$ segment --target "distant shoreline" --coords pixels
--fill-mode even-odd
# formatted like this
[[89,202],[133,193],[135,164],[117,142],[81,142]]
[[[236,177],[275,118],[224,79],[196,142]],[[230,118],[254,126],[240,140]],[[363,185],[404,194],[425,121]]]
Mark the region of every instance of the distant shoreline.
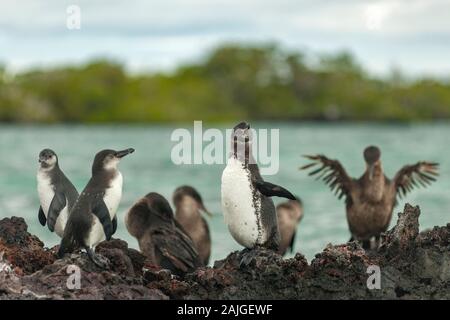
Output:
[[347,121],[416,122],[450,119],[450,81],[436,78],[425,75],[416,79],[408,79],[400,70],[392,70],[392,74],[385,78],[375,78],[348,52],[339,52],[329,55],[319,55],[313,64],[301,52],[288,50],[272,44],[258,45],[223,44],[210,52],[200,61],[182,64],[172,72],[148,72],[141,74],[128,74],[123,64],[106,59],[96,59],[80,65],[69,65],[43,69],[28,70],[12,76],[0,68],[0,121],[34,123],[160,123],[202,120],[213,123],[235,122],[241,120],[342,122]]
[[[351,125],[388,126],[394,125],[397,126],[424,125],[450,125],[450,118],[446,119],[426,120],[413,120],[409,121],[401,120],[386,120],[382,121],[362,120],[316,120],[312,119],[294,120],[283,120],[257,119],[245,119],[245,120],[258,126],[265,125],[276,126],[277,124],[288,125],[295,125],[299,124],[306,125],[334,125],[338,126],[343,125]],[[193,121],[201,121],[200,118],[195,120],[179,121],[152,121],[138,122],[134,121],[108,122],[14,122],[0,121],[0,126],[13,126],[36,127],[56,127],[60,126],[79,127],[85,126],[88,127],[104,127],[117,126],[134,127],[157,126],[165,127],[184,126],[192,126]],[[212,127],[216,126],[220,127],[231,126],[244,119],[237,119],[228,121],[203,121],[204,125]]]

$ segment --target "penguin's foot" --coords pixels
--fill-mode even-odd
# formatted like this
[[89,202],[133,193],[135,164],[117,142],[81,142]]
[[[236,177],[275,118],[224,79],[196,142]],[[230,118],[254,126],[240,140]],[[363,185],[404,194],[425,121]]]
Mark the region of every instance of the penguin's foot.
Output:
[[97,266],[102,269],[108,269],[110,262],[108,259],[100,255],[95,254],[93,250],[91,248],[87,248],[86,250],[89,257],[93,263]]

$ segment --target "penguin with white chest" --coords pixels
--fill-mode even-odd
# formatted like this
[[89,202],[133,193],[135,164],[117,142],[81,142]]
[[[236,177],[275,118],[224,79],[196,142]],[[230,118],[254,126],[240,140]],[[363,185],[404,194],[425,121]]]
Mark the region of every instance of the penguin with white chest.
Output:
[[78,198],[70,215],[58,254],[60,258],[67,252],[71,252],[80,247],[86,249],[89,256],[94,263],[101,267],[105,267],[105,263],[100,258],[94,254],[94,248],[101,242],[105,240],[110,240],[111,236],[115,233],[117,226],[117,221],[116,214],[122,195],[122,186],[123,180],[121,172],[118,169],[118,164],[122,158],[134,152],[132,148],[121,151],[107,150],[100,151],[95,157],[92,169],[92,177],[83,191]]
[[50,231],[56,233],[59,237],[63,236],[64,230],[69,217],[69,213],[74,205],[78,197],[78,192],[74,186],[61,170],[59,164],[58,157],[54,151],[49,149],[43,149],[39,155],[39,167],[37,175],[37,187],[40,203],[38,218],[42,226],[47,225]]
[[249,249],[257,247],[264,247],[276,251],[279,245],[280,237],[277,221],[277,217],[274,203],[270,197],[277,196],[295,200],[295,196],[283,187],[264,181],[260,174],[258,166],[255,162],[251,150],[252,143],[250,127],[247,123],[243,122],[234,127],[231,142],[232,151],[222,175],[222,183],[221,187],[222,199],[222,205],[225,221],[231,234],[236,241],[243,246]]

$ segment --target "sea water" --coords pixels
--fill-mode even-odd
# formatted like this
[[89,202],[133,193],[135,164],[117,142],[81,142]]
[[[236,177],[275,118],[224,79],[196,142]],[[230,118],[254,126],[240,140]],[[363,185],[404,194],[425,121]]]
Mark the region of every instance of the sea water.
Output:
[[[241,248],[231,237],[223,220],[221,211],[220,186],[224,164],[204,165],[175,165],[171,159],[171,151],[175,143],[169,139],[174,129],[185,127],[191,131],[193,123],[171,126],[152,125],[140,126],[71,126],[67,125],[47,126],[0,125],[0,218],[14,216],[24,217],[31,233],[35,234],[49,247],[58,243],[60,238],[38,223],[39,202],[36,187],[36,174],[38,166],[38,155],[42,148],[51,148],[58,154],[61,168],[80,192],[91,176],[91,166],[95,153],[101,149],[110,148],[119,150],[131,147],[136,149],[135,153],[123,159],[120,168],[124,178],[123,198],[118,211],[118,229],[114,237],[126,240],[131,247],[137,248],[137,241],[129,235],[123,223],[124,214],[137,199],[152,191],[160,193],[171,201],[172,192],[179,186],[186,184],[194,186],[202,195],[205,205],[214,215],[209,221],[212,239],[212,261],[224,258],[230,252]],[[280,138],[279,153],[280,166],[277,175],[263,177],[268,181],[282,185],[304,201],[305,215],[297,231],[295,250],[302,253],[310,260],[329,243],[337,244],[346,242],[350,237],[345,216],[345,206],[343,200],[339,201],[321,181],[317,181],[297,169],[308,162],[300,155],[322,153],[333,159],[339,159],[351,177],[359,177],[365,169],[362,152],[367,145],[374,144],[381,148],[383,165],[387,176],[391,177],[405,164],[412,164],[420,160],[436,161],[441,163],[440,176],[432,186],[413,190],[395,209],[391,226],[396,222],[397,214],[407,202],[421,207],[420,225],[422,230],[437,225],[444,225],[450,221],[450,151],[447,146],[450,133],[450,125],[444,124],[335,124],[293,123],[252,123],[256,128],[279,129]],[[218,126],[220,130],[233,128],[231,124]],[[284,199],[274,198],[276,204]]]

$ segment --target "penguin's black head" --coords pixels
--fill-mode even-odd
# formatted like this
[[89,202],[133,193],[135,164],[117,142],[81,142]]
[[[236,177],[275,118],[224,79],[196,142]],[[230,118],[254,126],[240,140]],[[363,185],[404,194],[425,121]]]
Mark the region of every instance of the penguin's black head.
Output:
[[184,206],[188,206],[189,207],[194,206],[198,209],[211,216],[211,214],[204,206],[202,198],[195,188],[186,185],[177,188],[174,193],[173,198],[173,202],[177,210]]
[[54,166],[58,164],[58,158],[56,154],[53,150],[49,149],[45,149],[41,151],[39,155],[39,159],[40,167],[46,169],[50,169],[54,167]]
[[92,169],[93,174],[99,171],[107,170],[106,171],[112,170],[116,170],[119,163],[122,158],[134,152],[135,150],[131,148],[120,151],[117,151],[108,149],[98,152],[95,157]]
[[368,165],[372,165],[379,161],[381,154],[381,152],[379,148],[375,146],[368,146],[364,151],[364,158],[366,162]]
[[247,162],[250,156],[251,151],[250,151],[252,140],[252,132],[249,124],[245,122],[241,122],[233,128],[233,131],[231,139],[231,145],[233,152],[234,157],[243,161]]
[[234,127],[232,136],[234,141],[237,141],[241,143],[246,143],[250,141],[251,141],[251,134],[250,125],[246,122],[241,122]]

